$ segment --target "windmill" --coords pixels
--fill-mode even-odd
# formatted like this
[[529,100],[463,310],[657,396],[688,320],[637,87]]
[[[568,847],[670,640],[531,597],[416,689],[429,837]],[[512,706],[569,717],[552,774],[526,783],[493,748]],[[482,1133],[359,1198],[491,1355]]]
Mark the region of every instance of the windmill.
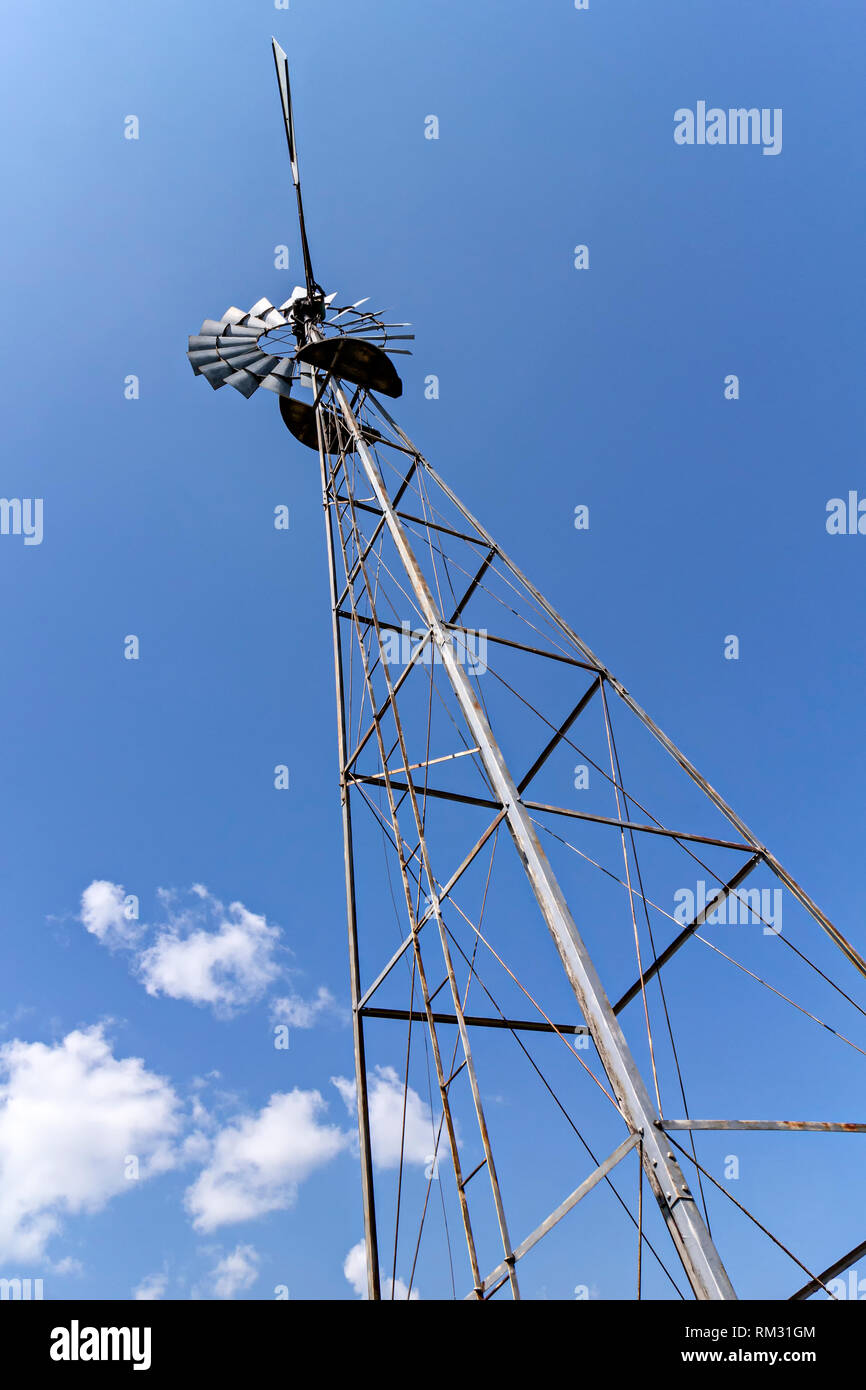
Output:
[[[368,1296],[396,1296],[399,1254],[413,1287],[439,1207],[444,1221],[432,1267],[450,1271],[451,1292],[481,1301],[503,1291],[519,1298],[522,1263],[564,1232],[591,1193],[603,1193],[617,1219],[636,1231],[637,1296],[657,1278],[685,1297],[661,1250],[666,1233],[696,1299],[734,1299],[734,1281],[711,1232],[708,1202],[728,1199],[809,1277],[790,1297],[810,1297],[866,1249],[861,1245],[816,1273],[764,1227],[698,1159],[696,1133],[866,1133],[864,1123],[827,1120],[693,1119],[673,1022],[678,990],[689,1016],[689,1048],[728,995],[708,987],[696,1012],[697,941],[789,1005],[862,1057],[865,1049],[765,979],[766,950],[789,951],[783,979],[796,967],[863,1017],[866,1012],[829,974],[838,951],[860,980],[866,969],[862,956],[514,563],[406,435],[381,400],[403,392],[394,361],[412,335],[361,300],[341,306],[315,280],[305,221],[286,54],[274,39],[273,50],[299,220],[305,280],[279,307],[262,298],[247,311],[232,307],[189,340],[189,362],[213,387],[276,393],[287,430],[319,460],[329,565],[351,996]],[[747,948],[764,954],[759,972],[710,940],[718,921],[751,924]],[[419,1107],[426,1079],[430,1151],[421,1190],[409,1192],[408,1171],[419,1155]],[[821,963],[776,924],[772,894],[784,892]],[[515,1083],[514,1138],[500,1145],[504,1109],[486,1084],[492,1073]],[[696,870],[706,891],[680,913],[673,901]],[[397,1098],[398,1134],[376,1134],[383,1103]],[[633,763],[650,788],[638,793],[623,767]],[[465,1262],[455,1265],[451,1231],[461,1231]],[[620,1174],[630,1163],[633,1192],[622,1197]],[[726,1093],[711,1065],[712,1095]]]

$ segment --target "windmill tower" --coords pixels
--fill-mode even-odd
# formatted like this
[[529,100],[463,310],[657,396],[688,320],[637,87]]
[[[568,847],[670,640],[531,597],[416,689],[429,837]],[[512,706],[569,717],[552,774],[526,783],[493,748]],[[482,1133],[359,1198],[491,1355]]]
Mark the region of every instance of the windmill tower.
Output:
[[[357,1109],[369,1297],[396,1296],[398,1259],[412,1289],[441,1207],[445,1240],[430,1268],[450,1271],[451,1293],[482,1301],[501,1291],[519,1298],[522,1262],[566,1230],[573,1211],[597,1189],[634,1230],[638,1297],[653,1265],[684,1296],[668,1265],[672,1246],[688,1290],[698,1299],[734,1299],[736,1284],[711,1233],[706,1198],[727,1198],[759,1224],[697,1158],[696,1131],[865,1132],[866,1124],[820,1120],[702,1120],[689,1114],[685,1059],[674,1030],[677,990],[686,998],[688,1051],[723,995],[709,992],[695,1009],[697,941],[862,1055],[862,1048],[710,939],[718,921],[749,925],[749,947],[784,950],[865,1018],[861,1007],[828,974],[838,951],[858,978],[866,974],[861,955],[510,559],[403,431],[382,402],[403,392],[393,359],[412,336],[361,301],[343,307],[315,281],[305,225],[286,55],[274,40],[274,55],[299,219],[306,283],[279,307],[265,300],[205,322],[189,343],[189,362],[216,389],[228,384],[249,398],[262,387],[276,395],[287,430],[319,459],[329,565]],[[777,927],[773,893],[799,912],[821,964]],[[810,1277],[793,1296],[810,1297],[866,1246],[816,1273],[761,1225],[760,1229]],[[419,1105],[431,1126],[424,1182],[409,1191],[408,1169],[419,1158]],[[711,1095],[728,1094],[710,1065]],[[704,891],[687,899],[697,872]]]

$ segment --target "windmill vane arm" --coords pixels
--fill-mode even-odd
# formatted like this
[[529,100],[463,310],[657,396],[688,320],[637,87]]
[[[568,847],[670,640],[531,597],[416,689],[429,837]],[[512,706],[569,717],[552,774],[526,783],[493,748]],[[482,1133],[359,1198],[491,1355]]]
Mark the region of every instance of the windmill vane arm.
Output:
[[304,216],[291,97],[290,81],[287,55],[274,37],[272,45],[286,136],[296,196],[307,292],[307,300],[297,302],[295,316],[300,330],[306,321],[320,321],[324,314],[324,292],[315,279],[313,272]]

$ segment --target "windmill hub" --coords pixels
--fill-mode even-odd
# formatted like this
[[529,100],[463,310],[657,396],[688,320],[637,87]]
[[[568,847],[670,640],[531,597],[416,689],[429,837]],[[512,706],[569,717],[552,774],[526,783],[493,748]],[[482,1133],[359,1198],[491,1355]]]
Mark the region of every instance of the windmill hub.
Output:
[[326,309],[326,298],[323,292],[319,292],[295,301],[291,307],[291,316],[293,324],[297,324],[300,330],[308,323],[319,323],[324,320]]

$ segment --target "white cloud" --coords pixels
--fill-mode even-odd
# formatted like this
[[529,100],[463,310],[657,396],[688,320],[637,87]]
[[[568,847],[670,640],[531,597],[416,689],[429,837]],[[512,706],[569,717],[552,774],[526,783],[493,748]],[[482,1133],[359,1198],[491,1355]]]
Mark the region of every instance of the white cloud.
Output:
[[[264,916],[251,912],[240,902],[232,902],[227,909],[202,884],[194,884],[186,895],[188,906],[183,905],[181,893],[162,889],[156,891],[168,919],[157,928],[154,942],[146,949],[136,953],[133,968],[149,994],[167,996],[210,1007],[220,1016],[228,1017],[241,1008],[256,1002],[283,972],[275,957],[282,936],[279,927],[269,925]],[[135,949],[146,928],[126,916],[124,887],[99,879],[83,890],[80,918],[88,931],[110,949]],[[307,1001],[290,995],[286,1006],[294,1009],[293,1026],[308,1028],[319,1013],[337,1004],[327,990],[321,989],[315,1000]]]
[[51,1045],[13,1040],[0,1047],[0,1261],[41,1259],[50,1239],[59,1232],[64,1215],[100,1210],[111,1198],[138,1185],[125,1177],[126,1156],[137,1156],[141,1181],[169,1168],[177,1162],[174,1141],[180,1126],[178,1098],[167,1080],[147,1071],[141,1058],[116,1059],[100,1027],[71,1031],[61,1042]]
[[156,941],[138,958],[138,970],[149,995],[163,994],[199,1005],[210,1005],[216,1013],[226,1016],[258,1000],[282,970],[273,957],[281,936],[279,927],[269,926],[263,916],[250,912],[239,902],[231,903],[227,910],[199,884],[194,891],[201,905],[191,911],[177,912],[169,895],[162,895],[169,906],[169,922],[160,928]]
[[168,1276],[163,1273],[156,1273],[148,1276],[137,1286],[133,1293],[133,1298],[138,1301],[156,1301],[164,1298],[168,1282]]
[[219,1261],[210,1275],[215,1299],[231,1300],[240,1292],[250,1288],[258,1278],[259,1255],[252,1245],[238,1245],[234,1250]]
[[259,1114],[242,1116],[222,1129],[215,1139],[209,1163],[187,1191],[185,1201],[196,1228],[208,1232],[226,1224],[252,1219],[268,1212],[289,1208],[296,1199],[298,1184],[348,1146],[351,1137],[323,1119],[327,1107],[319,1092],[298,1090],[274,1094]]
[[105,880],[94,880],[82,893],[80,919],[88,931],[102,943],[112,949],[133,947],[141,935],[142,929],[137,921],[128,917],[125,910],[125,891],[122,886]]
[[320,986],[314,999],[307,1000],[295,993],[275,999],[271,1002],[271,1016],[274,1023],[284,1024],[300,1029],[311,1029],[323,1013],[343,1014],[344,1010],[327,987]]
[[344,1262],[343,1269],[344,1275],[359,1297],[364,1298],[367,1293],[366,1252],[365,1240],[361,1240],[354,1246],[349,1251]]
[[[377,1066],[368,1082],[368,1100],[373,1160],[380,1169],[399,1166],[402,1151],[404,1164],[417,1163],[425,1166],[432,1162],[435,1145],[435,1137],[429,1108],[416,1091],[409,1086],[406,1096],[405,1135],[403,1131],[403,1083],[394,1068]],[[342,1097],[350,1114],[356,1114],[356,1089],[354,1080],[333,1076],[332,1081]],[[444,1135],[440,1140],[439,1155],[443,1154]]]
[[[359,1297],[365,1299],[367,1295],[366,1250],[365,1243],[362,1239],[347,1254],[343,1267],[344,1275]],[[402,1279],[398,1278],[394,1282],[390,1277],[382,1283],[381,1294],[383,1299],[390,1300],[393,1296],[395,1300],[419,1300],[420,1296],[415,1288],[409,1293],[408,1287]]]

